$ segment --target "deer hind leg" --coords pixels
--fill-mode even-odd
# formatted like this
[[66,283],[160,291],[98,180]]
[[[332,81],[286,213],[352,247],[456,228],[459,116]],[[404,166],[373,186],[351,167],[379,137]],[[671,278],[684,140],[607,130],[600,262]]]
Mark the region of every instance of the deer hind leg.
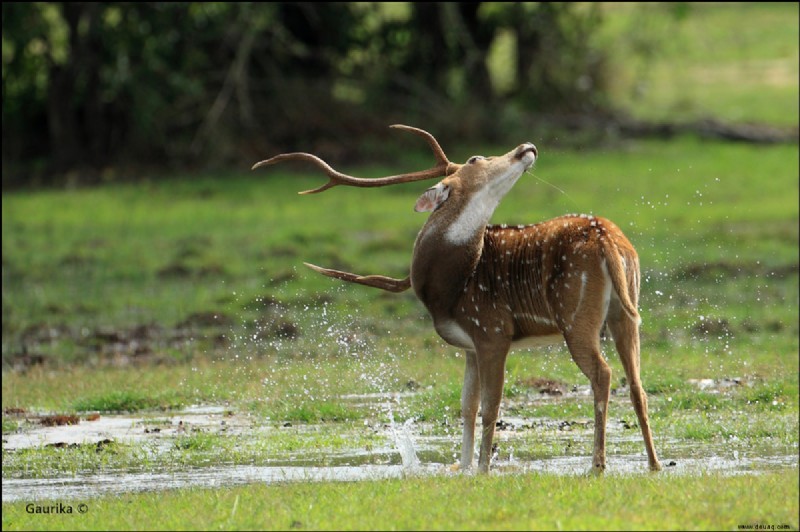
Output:
[[623,365],[630,388],[630,397],[634,407],[642,433],[648,457],[650,471],[657,471],[662,469],[657,457],[653,442],[652,435],[649,423],[647,397],[642,385],[640,377],[640,344],[638,324],[623,312],[616,312],[613,305],[609,314],[608,324],[614,339],[615,344]]
[[478,467],[480,473],[488,473],[492,454],[492,447],[495,428],[503,392],[505,363],[510,343],[504,342],[501,346],[499,342],[476,350],[478,370],[479,368],[481,405],[482,433]]
[[612,371],[603,357],[600,346],[600,332],[605,320],[611,294],[611,281],[607,277],[601,281],[583,276],[582,281],[584,285],[581,291],[582,297],[570,308],[565,309],[567,318],[561,320],[566,342],[573,359],[580,369],[588,378],[591,384],[594,402],[594,417],[595,421],[592,472],[601,474],[606,467],[605,454],[606,424]]
[[607,413],[610,392],[611,370],[601,354],[599,342],[599,326],[596,334],[593,334],[591,338],[583,337],[567,336],[567,344],[573,359],[585,375],[589,378],[593,392],[595,421],[592,472],[601,474],[605,469],[605,440]]
[[460,466],[462,470],[469,470],[472,466],[474,455],[474,440],[476,417],[480,403],[480,378],[476,352],[468,349],[466,352],[466,365],[463,386],[461,396],[461,411],[463,422],[463,432],[461,461]]

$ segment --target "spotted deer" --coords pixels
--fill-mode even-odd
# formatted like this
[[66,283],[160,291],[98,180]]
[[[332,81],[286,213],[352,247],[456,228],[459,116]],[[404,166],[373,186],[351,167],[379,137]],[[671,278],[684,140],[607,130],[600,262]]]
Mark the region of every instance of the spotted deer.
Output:
[[489,472],[495,428],[503,393],[506,357],[511,349],[565,342],[573,359],[591,383],[594,401],[594,440],[592,470],[601,473],[605,468],[605,433],[612,371],[601,353],[600,336],[605,323],[612,335],[626,374],[630,395],[641,429],[651,471],[660,469],[649,425],[646,396],[640,378],[640,318],[637,308],[640,280],[638,256],[633,246],[616,225],[603,217],[568,215],[531,225],[487,225],[499,202],[538,158],[537,147],[527,142],[498,157],[471,156],[463,165],[450,162],[434,137],[424,130],[402,125],[393,126],[424,138],[436,156],[436,165],[427,170],[374,179],[361,179],[338,172],[321,159],[308,153],[285,153],[254,164],[253,169],[285,161],[309,161],[324,171],[330,179],[326,184],[300,194],[317,193],[338,185],[374,187],[445,177],[419,197],[414,210],[431,213],[415,240],[409,276],[402,280],[379,275],[365,276],[306,264],[316,272],[335,278],[399,293],[411,287],[430,314],[435,330],[445,342],[466,351],[466,367],[461,398],[463,425],[461,470],[469,470],[473,465],[476,416],[480,407],[482,428],[478,471]]

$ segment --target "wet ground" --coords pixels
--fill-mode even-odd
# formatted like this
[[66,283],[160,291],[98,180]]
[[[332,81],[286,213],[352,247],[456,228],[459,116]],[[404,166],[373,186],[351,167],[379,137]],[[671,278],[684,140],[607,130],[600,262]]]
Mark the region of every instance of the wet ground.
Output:
[[[211,488],[256,483],[279,483],[297,481],[353,481],[383,479],[419,475],[457,475],[457,467],[449,464],[422,461],[418,464],[411,466],[400,463],[358,465],[358,457],[354,455],[351,459],[354,465],[326,466],[295,465],[253,466],[243,465],[204,467],[167,473],[148,472],[144,473],[129,473],[125,472],[83,475],[65,478],[27,479],[3,479],[2,490],[3,501],[58,500],[81,499],[113,494],[192,487]],[[773,470],[799,467],[797,454],[753,457],[736,455],[718,456],[709,448],[704,456],[684,457],[668,461],[662,474],[693,475],[716,472],[727,474],[751,474]],[[493,464],[494,474],[536,472],[564,475],[581,475],[586,473],[592,457],[588,456],[551,457],[528,461],[512,460],[499,461]],[[608,459],[607,475],[648,474],[646,458],[640,455],[616,455]],[[682,454],[680,449],[673,449],[671,455]]]
[[[79,499],[119,493],[191,487],[217,487],[256,483],[307,481],[353,481],[404,477],[410,475],[458,475],[458,468],[454,463],[460,441],[460,427],[454,427],[446,435],[414,420],[396,424],[389,410],[390,422],[371,427],[385,443],[366,450],[362,447],[339,449],[321,457],[319,451],[280,453],[256,465],[224,464],[224,456],[218,457],[215,465],[166,471],[157,467],[152,470],[106,470],[96,473],[34,478],[2,478],[2,501]],[[208,432],[268,439],[272,430],[314,432],[314,425],[269,424],[235,412],[224,406],[191,407],[179,412],[130,415],[83,416],[78,420],[60,420],[63,424],[44,422],[34,423],[17,432],[3,436],[3,454],[45,447],[66,448],[82,445],[102,446],[113,443],[132,445],[147,443],[155,453],[169,449],[180,436],[192,433]],[[589,470],[593,428],[590,420],[560,421],[549,419],[504,417],[499,423],[495,440],[501,451],[492,466],[497,474],[533,472],[563,475],[582,475]],[[798,467],[798,455],[781,450],[749,450],[723,443],[662,438],[656,440],[666,475],[694,475],[712,472],[727,474],[755,474],[766,471]],[[609,421],[607,440],[607,475],[649,474],[638,428],[633,430],[622,421]],[[563,449],[548,456],[526,451],[526,442],[538,439],[549,439],[553,449]],[[349,401],[380,403],[397,397],[375,394],[347,397]]]

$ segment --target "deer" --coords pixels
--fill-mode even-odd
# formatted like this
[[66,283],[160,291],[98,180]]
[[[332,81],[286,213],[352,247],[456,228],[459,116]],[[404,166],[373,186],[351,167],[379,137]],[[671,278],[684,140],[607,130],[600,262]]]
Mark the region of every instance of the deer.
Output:
[[304,263],[314,271],[332,278],[394,292],[412,289],[432,318],[434,329],[445,343],[465,351],[466,364],[460,401],[463,430],[459,468],[464,472],[473,469],[476,419],[479,410],[483,421],[477,472],[489,473],[496,425],[504,389],[506,359],[510,350],[565,343],[575,363],[591,383],[594,406],[594,436],[591,472],[602,473],[606,468],[605,442],[612,370],[601,353],[601,330],[609,330],[625,371],[630,396],[644,440],[650,471],[661,470],[649,423],[647,397],[640,378],[640,316],[637,309],[641,278],[638,254],[621,230],[608,219],[591,215],[567,215],[530,225],[489,225],[493,212],[523,174],[533,167],[539,156],[536,146],[528,141],[497,157],[471,156],[463,165],[450,162],[435,137],[423,129],[397,124],[390,127],[412,133],[426,140],[437,162],[426,170],[378,178],[360,178],[341,173],[313,154],[301,152],[286,153],[255,163],[252,170],[286,161],[304,161],[314,164],[329,177],[327,184],[299,194],[315,194],[336,186],[379,187],[442,177],[438,183],[424,191],[415,204],[415,212],[430,212],[414,243],[409,275],[402,280],[382,275],[361,275]]

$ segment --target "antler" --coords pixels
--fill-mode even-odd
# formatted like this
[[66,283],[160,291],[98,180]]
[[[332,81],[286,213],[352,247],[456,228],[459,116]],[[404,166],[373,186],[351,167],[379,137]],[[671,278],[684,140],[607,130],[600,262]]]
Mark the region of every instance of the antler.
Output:
[[377,187],[428,179],[449,175],[458,170],[462,165],[450,162],[436,139],[428,131],[405,125],[396,124],[389,127],[408,131],[424,138],[431,148],[437,161],[436,165],[430,169],[380,178],[366,179],[354,177],[337,171],[317,156],[308,153],[300,152],[281,154],[255,164],[252,168],[254,170],[260,167],[275,164],[282,161],[291,160],[304,160],[314,163],[324,171],[330,178],[329,182],[315,189],[300,192],[300,194],[318,193],[338,185],[345,185],[361,187]]

